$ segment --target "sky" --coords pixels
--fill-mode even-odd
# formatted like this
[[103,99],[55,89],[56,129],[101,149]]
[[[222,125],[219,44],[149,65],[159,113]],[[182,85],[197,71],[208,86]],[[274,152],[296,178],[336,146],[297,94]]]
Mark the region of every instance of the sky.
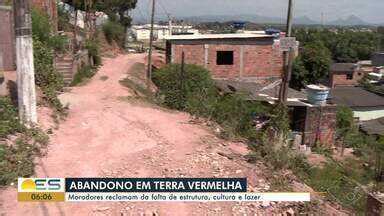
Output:
[[[163,16],[166,12],[171,14],[175,17],[182,17],[206,15],[256,14],[257,15],[275,17],[286,17],[288,0],[158,0],[157,7],[158,16]],[[384,23],[384,0],[294,0],[295,16],[307,16],[316,21],[321,21],[321,13],[324,13],[325,21],[332,21],[339,18],[345,18],[351,15],[355,15],[368,22],[373,23]],[[134,17],[149,19],[151,0],[138,0],[138,6],[134,13]]]

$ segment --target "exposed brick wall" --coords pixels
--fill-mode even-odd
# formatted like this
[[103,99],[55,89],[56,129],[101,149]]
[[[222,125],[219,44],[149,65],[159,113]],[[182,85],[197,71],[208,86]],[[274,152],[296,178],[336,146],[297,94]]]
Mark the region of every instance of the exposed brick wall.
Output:
[[334,145],[335,140],[336,122],[336,106],[327,106],[307,107],[307,113],[305,123],[304,133],[303,140],[303,144],[310,146],[314,146],[318,142],[323,145],[330,147]]
[[51,20],[53,26],[53,30],[57,30],[57,22],[58,18],[56,1],[54,0],[30,0],[32,3],[33,7],[39,8],[41,10],[47,13]]
[[331,71],[330,87],[335,88],[333,87],[340,86],[352,86],[357,85],[360,80],[364,77],[365,73],[361,71],[355,71],[353,75],[353,79],[347,79],[347,73],[343,74],[339,73],[332,73]]
[[[0,64],[0,70],[15,70],[15,63],[16,59],[15,52],[15,38],[14,31],[13,14],[12,10],[0,9],[0,56],[3,55],[2,60],[3,68]],[[44,11],[50,16],[54,31],[57,30],[57,15],[56,0],[30,0],[33,6],[39,8]],[[0,0],[0,5],[6,4],[4,0]]]
[[[226,78],[230,79],[237,78],[259,78],[263,79],[281,77],[283,70],[283,60],[281,52],[273,48],[272,44],[257,44],[248,45],[219,43],[215,44],[209,44],[205,45],[203,42],[200,44],[187,45],[183,44],[173,44],[166,50],[172,54],[167,53],[170,57],[173,63],[181,63],[182,52],[185,52],[185,62],[188,64],[195,64],[208,67],[206,68],[211,71],[214,78]],[[217,65],[217,51],[233,51],[233,65]],[[206,48],[208,49],[207,62],[206,61]],[[243,63],[241,67],[241,62]]]
[[12,10],[0,9],[0,58],[2,57],[2,62],[0,59],[0,63],[2,66],[0,65],[0,70],[14,70],[15,68],[15,44],[13,28],[13,15]]

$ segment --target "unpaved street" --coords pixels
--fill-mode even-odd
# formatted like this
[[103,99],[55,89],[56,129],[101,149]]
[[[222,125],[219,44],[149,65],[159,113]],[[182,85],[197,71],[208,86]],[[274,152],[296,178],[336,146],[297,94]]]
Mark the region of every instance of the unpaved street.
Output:
[[[58,130],[54,130],[46,156],[37,159],[36,176],[41,177],[247,177],[250,185],[249,190],[263,191],[268,190],[270,184],[264,177],[265,166],[246,163],[242,157],[248,152],[243,143],[235,143],[218,139],[209,128],[200,124],[192,124],[189,114],[167,110],[143,102],[139,102],[128,99],[134,94],[130,90],[119,84],[119,80],[125,78],[130,67],[137,62],[144,62],[144,55],[121,55],[113,59],[105,59],[104,64],[88,84],[73,89],[61,96],[62,100],[69,103],[69,116],[65,121],[60,123]],[[259,213],[268,215],[273,211],[277,213],[282,213],[289,209],[289,204],[263,203],[44,203],[17,203],[16,198],[16,188],[9,187],[1,192],[0,203],[0,215],[145,215],[239,215]],[[47,127],[47,115],[40,109],[41,123]]]

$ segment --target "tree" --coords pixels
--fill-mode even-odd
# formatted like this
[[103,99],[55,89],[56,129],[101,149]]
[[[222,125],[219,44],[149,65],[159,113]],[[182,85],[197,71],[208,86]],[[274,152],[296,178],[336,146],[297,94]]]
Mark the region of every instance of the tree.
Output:
[[323,43],[316,41],[310,42],[305,44],[301,52],[301,55],[296,60],[293,67],[293,72],[292,76],[291,87],[297,89],[301,89],[305,84],[318,83],[323,79],[327,78],[329,71],[330,65],[332,61],[331,58],[331,54],[327,47],[325,47]]
[[293,64],[292,77],[290,83],[290,87],[295,89],[300,90],[305,87],[306,84],[308,84],[306,81],[306,77],[308,77],[309,73],[305,67],[304,68],[304,64],[300,56],[297,58],[296,58]]
[[352,132],[354,128],[354,117],[353,112],[349,107],[343,106],[339,106],[337,112],[336,123],[337,121],[337,133],[342,142],[342,148],[341,155],[345,154],[344,153],[345,145],[345,140],[348,135],[348,134]]
[[130,16],[129,17],[129,12],[130,10],[135,8],[137,3],[137,0],[97,0],[96,7],[98,10],[102,11],[108,15],[111,21],[117,21],[121,24],[126,28],[130,26],[132,20]]

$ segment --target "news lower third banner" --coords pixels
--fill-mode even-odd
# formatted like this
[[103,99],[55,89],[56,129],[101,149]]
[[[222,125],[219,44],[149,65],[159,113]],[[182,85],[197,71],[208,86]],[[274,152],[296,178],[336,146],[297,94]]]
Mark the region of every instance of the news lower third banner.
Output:
[[280,193],[276,192],[266,193],[247,193],[247,178],[18,178],[18,202],[104,202],[108,201],[117,202],[241,202],[276,201],[303,202],[310,201],[310,193]]

